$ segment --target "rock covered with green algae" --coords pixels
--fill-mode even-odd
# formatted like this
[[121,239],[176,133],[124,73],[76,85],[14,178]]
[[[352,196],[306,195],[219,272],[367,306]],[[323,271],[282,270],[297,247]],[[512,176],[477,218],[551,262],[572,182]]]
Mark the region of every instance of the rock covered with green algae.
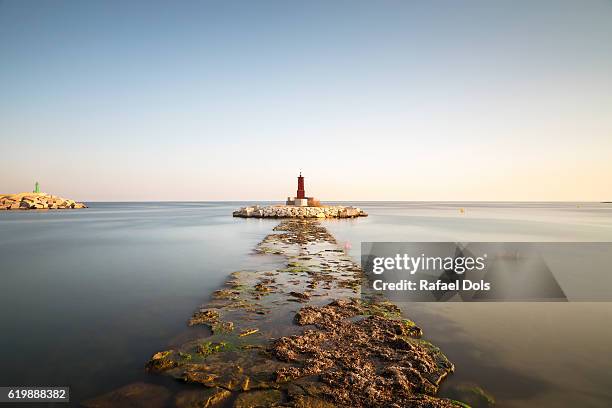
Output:
[[226,333],[234,331],[242,333],[257,329],[259,334],[265,337],[287,334],[287,327],[291,327],[293,314],[296,310],[294,303],[321,304],[330,300],[332,295],[342,297],[358,294],[361,282],[361,270],[343,251],[339,251],[334,238],[321,225],[308,221],[290,220],[281,223],[274,230],[278,232],[268,235],[259,246],[261,253],[281,253],[287,257],[286,267],[275,270],[263,271],[240,271],[232,273],[230,278],[222,288],[214,292],[211,301],[195,312],[189,322],[189,326],[204,325],[210,327],[215,334]]
[[235,333],[225,335],[216,335],[203,339],[194,340],[180,346],[180,348],[156,353],[146,366],[149,372],[163,373],[183,382],[200,385],[210,388],[219,388],[233,392],[239,392],[257,390],[277,389],[281,386],[275,382],[274,372],[287,365],[266,353],[264,345],[268,342],[261,339],[254,339],[249,336],[241,337]]
[[[366,315],[368,307],[357,299],[335,301],[322,308],[307,307],[297,313],[296,323],[316,326],[316,330],[306,330],[303,334],[280,338],[273,343],[270,351],[282,361],[292,363],[292,367],[282,368],[277,371],[277,381],[290,382],[304,377],[315,376],[325,386],[319,387],[318,397],[340,405],[366,407],[411,406],[454,406],[453,401],[433,398],[441,381],[455,368],[440,351],[429,343],[415,338],[415,334],[420,335],[420,331],[415,331],[413,326],[400,319],[393,319],[376,315]],[[358,316],[362,318],[356,320],[350,319]]]
[[173,359],[174,354],[175,354],[174,350],[164,350],[166,351],[161,351],[154,354],[149,361],[146,366],[147,369],[152,372],[161,372],[175,367],[179,364]]
[[363,276],[361,270],[337,244],[333,236],[315,220],[292,220],[282,221],[258,246],[258,253],[284,255],[287,260],[285,268],[265,271],[242,271],[233,273],[224,287],[213,294],[212,299],[192,316],[189,325],[208,325],[213,332],[212,336],[190,341],[175,348],[154,354],[146,367],[150,372],[163,373],[184,382],[203,386],[203,390],[217,390],[212,394],[224,398],[210,399],[208,393],[177,394],[175,406],[281,406],[285,407],[400,406],[427,407],[455,406],[451,400],[434,397],[440,382],[454,367],[435,346],[419,339],[423,332],[412,322],[402,318],[398,308],[393,303],[382,301],[362,301],[353,297],[359,295]]
[[404,335],[416,338],[422,337],[422,330],[415,323],[408,319],[402,319],[400,309],[392,303],[385,301],[364,301],[354,298],[338,299],[325,306],[319,307],[314,307],[308,306],[301,309],[295,314],[295,321],[299,326],[314,325],[320,328],[328,328],[337,326],[338,323],[344,319],[357,316],[375,316],[382,317],[391,322],[399,327],[398,332]]

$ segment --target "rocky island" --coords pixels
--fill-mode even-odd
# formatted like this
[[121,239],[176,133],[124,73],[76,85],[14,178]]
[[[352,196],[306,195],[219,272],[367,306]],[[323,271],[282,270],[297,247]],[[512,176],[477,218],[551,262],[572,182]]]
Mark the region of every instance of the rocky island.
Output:
[[304,187],[304,177],[300,174],[298,177],[298,185],[296,197],[288,197],[285,205],[279,205],[259,206],[259,205],[243,207],[233,212],[233,217],[250,218],[352,218],[366,216],[368,214],[359,208],[350,206],[334,206],[322,205],[318,200],[313,197],[306,197]]
[[38,183],[36,183],[36,189],[31,193],[4,194],[0,195],[0,210],[33,210],[56,209],[73,209],[88,208],[85,204],[73,200],[60,197],[38,191]]
[[365,212],[359,208],[355,207],[335,206],[301,206],[301,207],[286,205],[262,206],[254,206],[245,207],[233,212],[233,217],[252,218],[351,218],[367,216]]
[[44,193],[19,193],[17,194],[10,194],[0,195],[0,210],[22,210],[45,209],[74,209],[87,208],[86,204],[69,199]]
[[88,208],[84,203],[80,203],[73,200],[60,197],[45,193],[40,191],[40,185],[36,181],[34,190],[30,193],[27,192],[14,194],[0,194],[0,210],[33,210],[56,209],[73,209]]

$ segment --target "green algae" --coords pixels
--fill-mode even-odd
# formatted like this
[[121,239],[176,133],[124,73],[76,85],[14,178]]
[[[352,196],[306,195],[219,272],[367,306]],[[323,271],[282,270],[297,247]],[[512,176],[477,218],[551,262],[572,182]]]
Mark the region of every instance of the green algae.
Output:
[[227,343],[223,342],[215,343],[217,342],[206,341],[197,346],[197,353],[203,356],[207,356],[211,354],[223,351],[228,347]]
[[362,302],[362,306],[364,310],[364,315],[370,315],[383,317],[389,319],[397,320],[402,319],[401,312],[399,308],[394,304],[390,302],[386,301],[379,301],[367,300]]
[[192,359],[192,355],[191,354],[179,351],[178,354],[181,359],[186,360],[190,360]]
[[234,324],[233,322],[229,322],[221,321],[223,322],[218,322],[212,325],[211,328],[213,334],[217,334],[228,333],[232,332],[234,329]]
[[154,372],[161,372],[178,366],[178,364],[174,358],[175,354],[175,350],[166,350],[154,354],[146,365],[146,370]]

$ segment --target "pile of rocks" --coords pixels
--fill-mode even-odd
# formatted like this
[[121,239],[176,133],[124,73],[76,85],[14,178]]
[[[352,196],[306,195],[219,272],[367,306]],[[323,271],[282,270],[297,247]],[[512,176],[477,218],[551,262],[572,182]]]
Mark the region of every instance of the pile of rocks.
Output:
[[51,195],[44,193],[21,193],[17,194],[0,195],[0,210],[21,210],[44,209],[72,209],[87,208],[85,204],[77,202],[73,200]]
[[234,217],[251,218],[354,218],[368,215],[364,211],[356,207],[334,206],[305,207],[281,205],[271,206],[257,206],[244,207],[232,213]]

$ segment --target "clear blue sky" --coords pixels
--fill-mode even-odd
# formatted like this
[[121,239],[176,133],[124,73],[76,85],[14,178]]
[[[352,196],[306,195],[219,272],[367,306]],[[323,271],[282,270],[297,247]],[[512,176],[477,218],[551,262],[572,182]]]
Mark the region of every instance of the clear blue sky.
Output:
[[194,2],[114,1],[0,1],[0,193],[31,190],[36,179],[45,191],[82,200],[203,200],[280,199],[295,192],[295,177],[300,168],[305,172],[307,193],[325,200],[610,200],[612,196],[612,1],[201,1]]

